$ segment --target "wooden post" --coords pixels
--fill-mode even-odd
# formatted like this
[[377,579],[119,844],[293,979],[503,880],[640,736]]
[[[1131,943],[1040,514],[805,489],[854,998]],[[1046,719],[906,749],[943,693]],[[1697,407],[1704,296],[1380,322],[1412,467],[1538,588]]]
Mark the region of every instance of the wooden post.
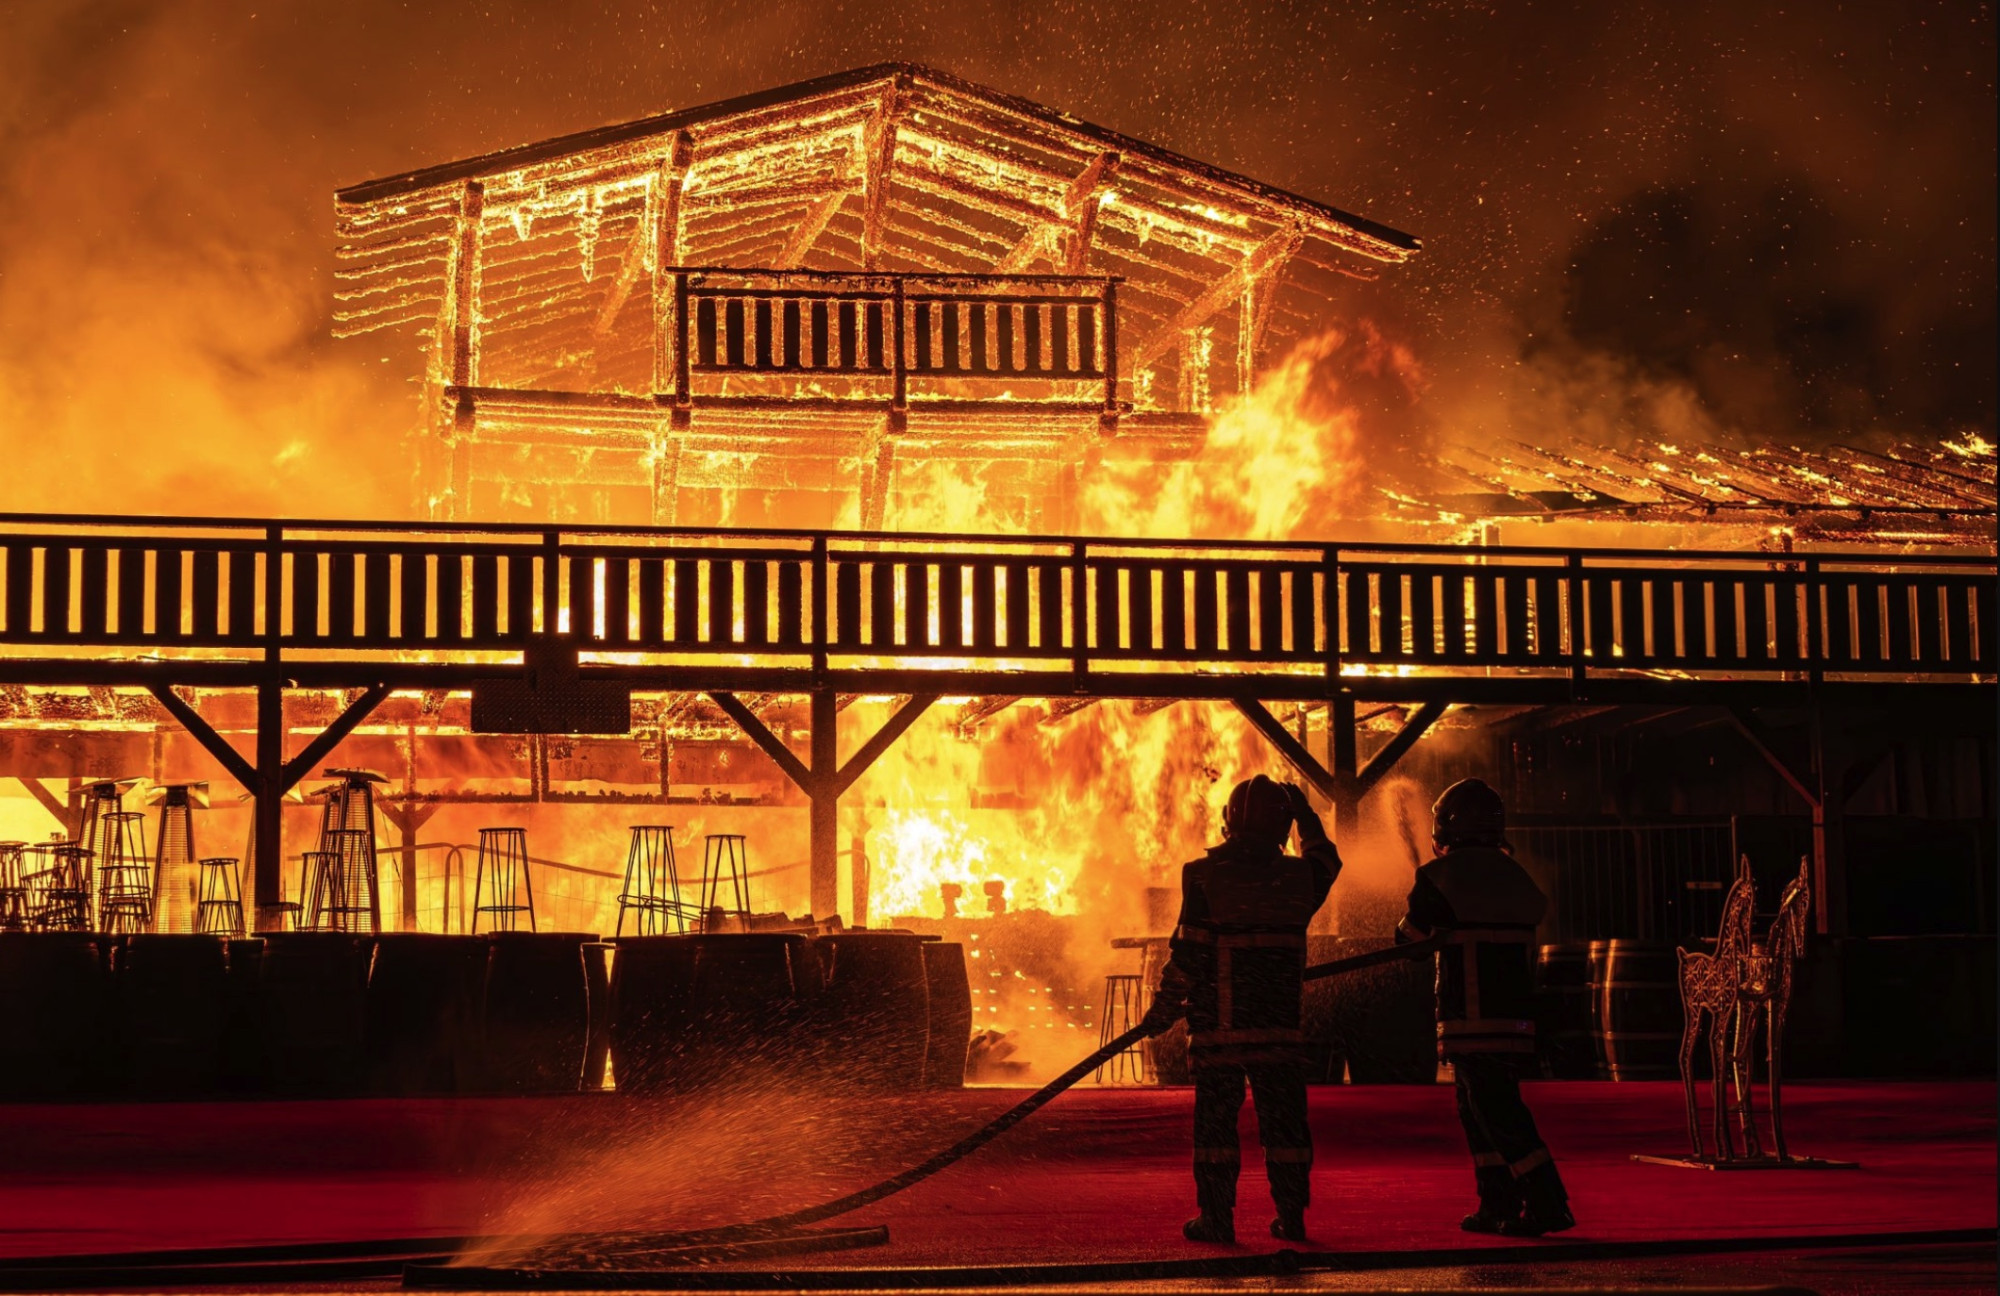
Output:
[[811,907],[813,914],[822,918],[838,912],[838,789],[835,780],[838,768],[837,696],[831,688],[818,688],[810,694],[811,746],[809,801],[809,867]]
[[451,260],[449,290],[439,334],[441,342],[448,338],[443,377],[454,404],[447,438],[449,444],[446,513],[449,520],[464,520],[470,516],[471,443],[476,431],[476,410],[471,388],[478,384],[478,317],[481,276],[481,226],[483,218],[483,184],[469,179],[461,188]]
[[282,930],[284,924],[283,893],[283,839],[284,751],[283,686],[278,680],[265,680],[257,686],[257,723],[254,802],[253,888],[257,931]]
[[653,391],[664,392],[672,381],[677,399],[686,395],[678,376],[685,372],[681,359],[685,350],[685,277],[679,273],[682,199],[687,176],[691,167],[694,147],[691,135],[685,130],[677,132],[655,178],[658,196],[653,206],[652,238],[654,327]]
[[851,914],[855,927],[866,926],[870,918],[869,907],[871,879],[869,861],[866,853],[864,837],[858,833],[851,837],[851,866],[850,870]]
[[1328,710],[1329,742],[1335,786],[1332,797],[1337,832],[1348,832],[1356,826],[1361,792],[1358,764],[1355,695],[1350,691],[1341,688],[1330,697]]
[[1100,335],[1103,352],[1104,394],[1104,414],[1115,419],[1118,412],[1119,362],[1117,344],[1117,278],[1107,278],[1103,287],[1101,301]]

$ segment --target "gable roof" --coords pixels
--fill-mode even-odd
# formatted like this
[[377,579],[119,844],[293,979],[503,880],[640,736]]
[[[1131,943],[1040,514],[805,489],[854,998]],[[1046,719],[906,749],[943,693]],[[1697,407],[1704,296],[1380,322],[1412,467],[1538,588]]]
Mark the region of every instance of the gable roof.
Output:
[[749,127],[775,109],[805,109],[822,100],[847,98],[847,93],[894,82],[918,93],[910,108],[921,113],[927,98],[970,105],[1045,131],[1044,144],[1069,144],[1088,154],[1110,150],[1170,173],[1180,172],[1192,185],[1216,190],[1250,204],[1354,236],[1350,250],[1396,262],[1419,248],[1417,238],[1366,218],[1187,157],[1030,101],[916,63],[885,63],[834,74],[695,107],[596,128],[355,184],[336,191],[341,205],[370,205],[473,179],[494,177],[574,156],[651,140],[668,140],[677,132]]

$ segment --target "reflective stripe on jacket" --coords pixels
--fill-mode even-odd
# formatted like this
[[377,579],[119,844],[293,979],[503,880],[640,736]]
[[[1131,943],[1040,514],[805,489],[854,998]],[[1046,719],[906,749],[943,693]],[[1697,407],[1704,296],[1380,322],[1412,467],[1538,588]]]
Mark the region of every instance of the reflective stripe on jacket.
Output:
[[1546,899],[1525,871],[1505,850],[1478,847],[1455,849],[1419,869],[1404,918],[1398,923],[1398,940],[1410,941],[1441,934],[1445,942],[1435,957],[1438,1049],[1441,1056],[1534,1052],[1534,933],[1546,910]]
[[1190,1052],[1193,1065],[1253,1065],[1297,1059],[1302,1041],[1299,1018],[1308,925],[1324,901],[1341,865],[1331,841],[1306,843],[1300,858],[1274,851],[1254,852],[1227,842],[1182,869],[1182,908],[1158,994],[1168,1002],[1185,1005],[1190,1031]]

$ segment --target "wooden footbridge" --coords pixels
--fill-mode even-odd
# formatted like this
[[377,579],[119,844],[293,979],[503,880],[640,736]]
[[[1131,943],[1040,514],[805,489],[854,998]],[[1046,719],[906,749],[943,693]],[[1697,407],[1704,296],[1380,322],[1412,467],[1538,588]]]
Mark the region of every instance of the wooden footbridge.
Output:
[[[147,687],[257,799],[258,904],[277,904],[279,800],[393,689],[469,689],[495,729],[623,730],[630,690],[709,693],[811,798],[815,905],[832,906],[838,796],[936,698],[947,695],[1200,698],[1232,701],[1337,805],[1350,804],[1451,703],[1826,706],[1900,704],[1994,706],[1997,568],[1993,557],[1197,542],[1047,536],[417,525],[331,521],[0,514],[0,684]],[[188,687],[256,689],[260,726],[253,758],[237,752],[174,689]],[[291,688],[360,690],[335,723],[302,751],[285,756],[282,696]],[[894,718],[845,763],[838,762],[833,722],[841,693],[907,697]],[[1365,768],[1357,768],[1352,714],[1364,699],[1422,703],[1409,727]],[[811,697],[812,750],[798,756],[734,697],[745,691]],[[1334,714],[1331,770],[1309,755],[1262,704],[1327,701]]]

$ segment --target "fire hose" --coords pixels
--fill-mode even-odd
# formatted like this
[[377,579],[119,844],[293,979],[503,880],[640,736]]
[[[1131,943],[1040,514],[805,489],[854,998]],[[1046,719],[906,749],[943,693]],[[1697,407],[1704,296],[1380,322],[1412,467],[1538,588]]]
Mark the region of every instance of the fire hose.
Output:
[[[917,1165],[873,1185],[822,1204],[749,1223],[728,1226],[682,1235],[683,1242],[708,1242],[781,1233],[844,1215],[904,1190],[956,1163],[1018,1124],[1110,1060],[1150,1035],[1144,1026],[1136,1026],[1108,1042],[983,1127]],[[1442,942],[1433,938],[1307,967],[1303,979],[1311,981],[1432,954]]]

